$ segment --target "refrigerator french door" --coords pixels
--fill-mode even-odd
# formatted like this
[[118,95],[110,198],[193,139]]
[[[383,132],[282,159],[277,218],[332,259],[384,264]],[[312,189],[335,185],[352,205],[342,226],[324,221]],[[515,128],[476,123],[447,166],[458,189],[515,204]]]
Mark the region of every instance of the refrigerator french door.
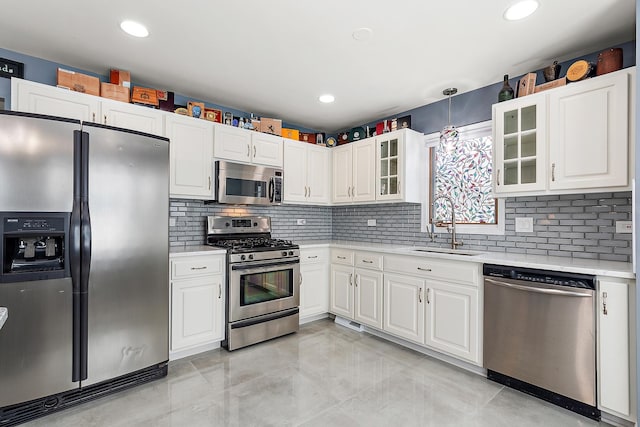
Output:
[[0,333],[0,425],[12,425],[85,400],[166,375],[168,355],[168,139],[105,126],[25,113],[0,112],[0,220],[2,270],[0,274],[0,307],[8,308],[8,317]]

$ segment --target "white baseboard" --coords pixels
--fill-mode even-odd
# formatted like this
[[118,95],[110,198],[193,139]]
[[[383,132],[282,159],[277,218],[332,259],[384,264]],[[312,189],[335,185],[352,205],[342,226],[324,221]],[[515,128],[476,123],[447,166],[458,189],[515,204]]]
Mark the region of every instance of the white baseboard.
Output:
[[208,351],[219,348],[220,348],[221,341],[210,343],[203,345],[192,347],[182,350],[171,352],[169,354],[169,360],[172,361],[180,359],[200,353]]
[[318,320],[324,319],[328,317],[329,317],[329,313],[322,313],[317,315],[305,316],[304,318],[300,318],[299,323],[301,325],[312,322]]

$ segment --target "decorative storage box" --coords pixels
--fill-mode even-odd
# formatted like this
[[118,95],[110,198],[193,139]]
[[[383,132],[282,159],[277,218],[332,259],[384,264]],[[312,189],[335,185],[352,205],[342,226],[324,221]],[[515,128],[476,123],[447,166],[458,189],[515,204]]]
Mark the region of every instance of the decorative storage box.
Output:
[[300,136],[300,132],[296,129],[282,128],[282,137],[295,140],[299,140]]
[[113,84],[123,86],[130,88],[131,86],[131,79],[130,72],[122,70],[114,69],[110,69],[110,82]]
[[316,144],[316,134],[312,133],[300,133],[299,138],[300,141],[310,143]]
[[100,96],[106,98],[128,103],[130,102],[130,92],[128,87],[118,85],[104,82],[101,82],[100,87]]
[[100,96],[100,82],[99,78],[59,68],[57,69],[57,86],[76,91],[93,95]]
[[260,128],[261,132],[281,136],[282,130],[282,120],[278,119],[266,118],[262,117],[261,119]]
[[157,91],[155,89],[139,87],[134,87],[132,93],[131,98],[131,102],[139,104],[151,106],[158,107],[159,103],[157,95]]

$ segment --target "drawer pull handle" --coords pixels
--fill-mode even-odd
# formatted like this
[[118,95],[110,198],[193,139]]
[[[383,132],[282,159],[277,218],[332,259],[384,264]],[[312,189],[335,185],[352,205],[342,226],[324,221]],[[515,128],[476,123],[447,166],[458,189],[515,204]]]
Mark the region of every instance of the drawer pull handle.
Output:
[[429,268],[427,268],[417,267],[418,270],[427,272],[431,272],[433,270]]
[[203,267],[191,267],[191,270],[204,270],[208,268],[205,266],[201,266]]
[[338,259],[346,260],[346,257],[342,256],[337,256]]
[[317,254],[316,256],[309,256],[306,258],[310,259],[313,259],[318,258]]
[[367,260],[363,260],[362,262],[364,263],[373,264],[373,261]]

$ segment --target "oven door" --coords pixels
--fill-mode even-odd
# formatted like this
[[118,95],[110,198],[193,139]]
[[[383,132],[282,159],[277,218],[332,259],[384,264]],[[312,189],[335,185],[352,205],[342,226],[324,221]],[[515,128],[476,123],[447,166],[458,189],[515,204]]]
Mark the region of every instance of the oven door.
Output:
[[269,262],[262,261],[254,263],[233,264],[229,268],[229,322],[232,322],[292,308],[299,306],[299,294],[300,278],[299,259],[283,261]]

